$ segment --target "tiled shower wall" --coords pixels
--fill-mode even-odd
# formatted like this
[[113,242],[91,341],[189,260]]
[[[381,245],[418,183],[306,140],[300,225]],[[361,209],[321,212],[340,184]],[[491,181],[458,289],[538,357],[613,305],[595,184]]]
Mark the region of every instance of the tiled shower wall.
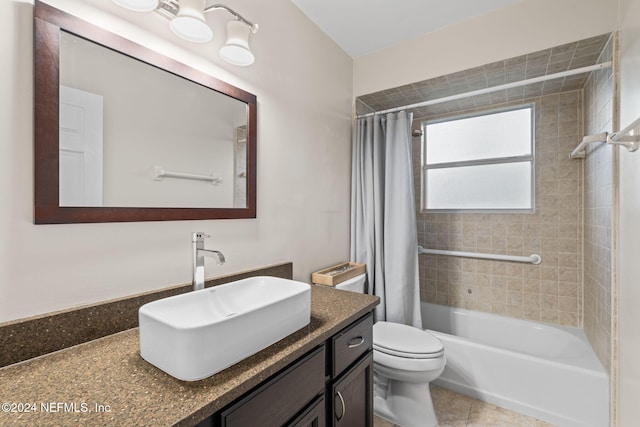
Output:
[[[593,144],[588,148],[584,164],[584,264],[584,330],[605,369],[610,370],[611,363],[612,313],[612,265],[613,243],[612,234],[615,200],[615,188],[614,173],[617,161],[616,150],[612,146],[605,144]],[[617,127],[614,106],[614,71],[609,68],[592,73],[585,85],[584,92],[585,116],[584,130],[586,135],[612,131]],[[599,62],[612,61],[614,56],[614,35],[604,49]]]
[[[528,99],[522,102],[490,106],[496,108],[533,102],[535,106],[535,143],[536,207],[534,213],[421,213],[417,215],[419,244],[428,248],[517,255],[539,254],[543,257],[540,265],[460,258],[436,255],[420,255],[421,299],[430,302],[516,317],[573,326],[581,325],[582,299],[582,161],[568,159],[568,155],[582,139],[582,90],[567,92]],[[420,184],[420,138],[414,138],[413,152],[415,183]],[[427,117],[414,118],[414,128]],[[469,109],[452,115],[469,113]],[[416,187],[416,195],[419,199],[420,189]]]

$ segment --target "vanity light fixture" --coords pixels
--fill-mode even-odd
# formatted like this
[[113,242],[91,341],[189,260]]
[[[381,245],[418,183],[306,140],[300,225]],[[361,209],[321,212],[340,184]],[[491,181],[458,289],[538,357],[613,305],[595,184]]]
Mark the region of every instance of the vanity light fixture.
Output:
[[205,14],[215,10],[225,10],[235,18],[227,23],[227,39],[225,44],[219,52],[222,59],[234,65],[245,66],[252,64],[255,58],[249,47],[249,40],[251,33],[255,34],[259,26],[247,20],[238,13],[223,4],[215,4],[207,6],[207,0],[113,0],[114,3],[131,10],[143,12],[154,11],[168,20],[171,30],[180,37],[188,41],[202,43],[212,40],[213,32],[205,20]]

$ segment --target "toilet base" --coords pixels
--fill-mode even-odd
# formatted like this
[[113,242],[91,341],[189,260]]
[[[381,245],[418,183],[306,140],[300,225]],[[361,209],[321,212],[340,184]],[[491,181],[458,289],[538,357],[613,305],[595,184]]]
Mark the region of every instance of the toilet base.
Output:
[[374,373],[374,413],[378,416],[402,427],[436,427],[438,423],[432,401],[429,387],[429,383],[409,383],[401,381],[390,380]]

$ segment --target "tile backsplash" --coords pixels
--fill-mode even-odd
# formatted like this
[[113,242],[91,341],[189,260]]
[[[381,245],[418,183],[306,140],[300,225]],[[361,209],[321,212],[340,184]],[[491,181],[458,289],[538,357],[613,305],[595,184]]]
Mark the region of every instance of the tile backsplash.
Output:
[[[535,106],[535,145],[536,205],[534,213],[417,213],[419,244],[426,248],[518,255],[541,254],[543,263],[537,265],[487,260],[479,260],[438,255],[420,255],[421,297],[424,301],[522,318],[573,326],[581,325],[582,289],[582,166],[580,161],[568,159],[568,155],[579,142],[582,134],[582,90],[531,98],[506,104],[494,104],[491,109],[532,102]],[[415,182],[420,184],[420,140],[414,137],[414,166]],[[416,194],[418,198],[421,190],[416,187]],[[414,121],[420,123],[425,117]]]

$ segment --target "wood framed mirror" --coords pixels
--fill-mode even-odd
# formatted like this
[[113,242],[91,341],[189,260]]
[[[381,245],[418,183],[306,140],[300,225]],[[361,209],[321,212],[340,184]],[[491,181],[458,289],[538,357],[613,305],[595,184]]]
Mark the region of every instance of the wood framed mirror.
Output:
[[179,62],[36,0],[34,13],[35,169],[34,223],[40,224],[256,218],[256,140],[257,106],[256,96]]

